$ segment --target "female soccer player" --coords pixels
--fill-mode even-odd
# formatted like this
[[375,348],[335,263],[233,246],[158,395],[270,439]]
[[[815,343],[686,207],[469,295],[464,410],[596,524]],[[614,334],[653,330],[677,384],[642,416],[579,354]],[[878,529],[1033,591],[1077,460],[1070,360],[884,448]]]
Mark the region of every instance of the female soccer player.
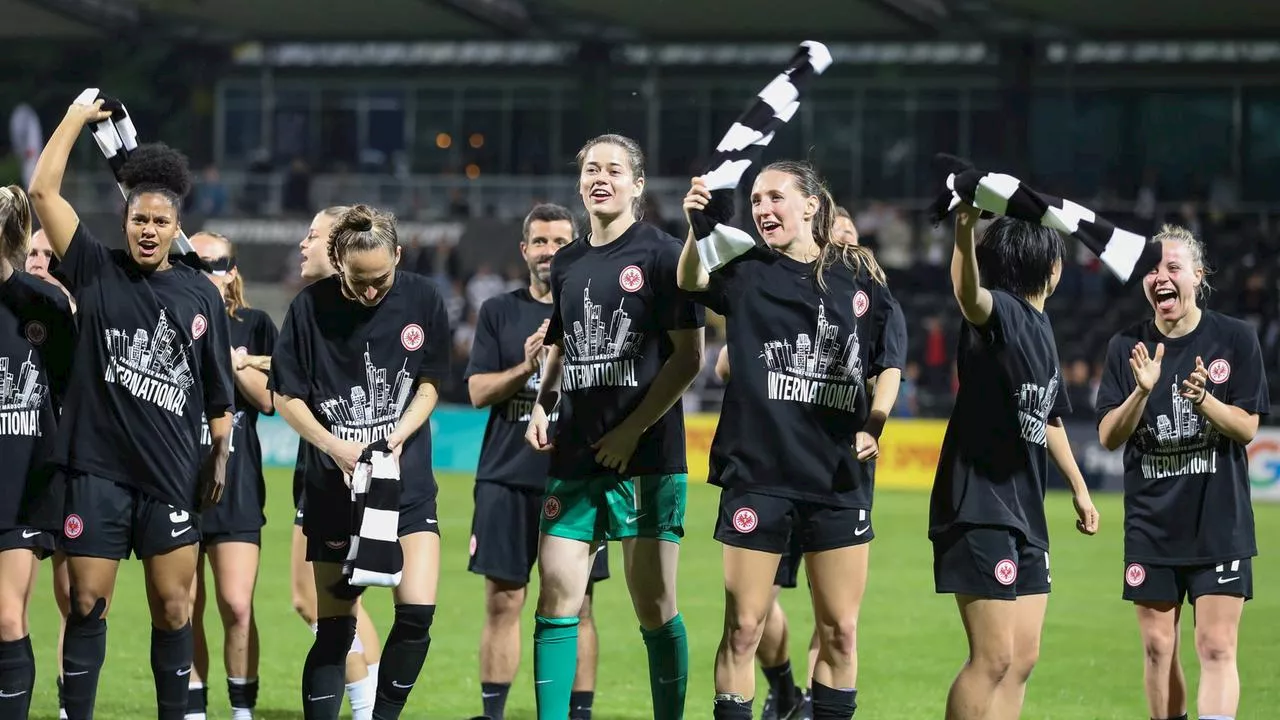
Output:
[[[680,241],[636,219],[645,184],[643,153],[633,139],[605,134],[587,142],[577,156],[580,173],[579,190],[590,219],[590,233],[556,253],[551,270],[553,309],[545,340],[550,347],[526,436],[535,449],[551,452],[539,547],[540,588],[535,631],[535,687],[540,720],[562,720],[568,715],[577,657],[578,617],[598,545],[603,540],[622,540],[628,587],[648,653],[654,719],[671,720],[683,717],[688,661],[687,635],[676,604],[676,577],[686,498],[687,470],[683,413],[678,401],[702,367],[703,311],[675,288]],[[560,407],[555,436],[548,435],[549,417]],[[569,402],[559,406],[561,392]]]
[[[855,245],[833,243],[835,204],[813,169],[805,163],[782,161],[763,167],[750,192],[752,216],[765,247],[754,246],[711,274],[701,263],[692,230],[684,246],[677,275],[679,286],[727,319],[728,363],[732,369],[711,451],[709,482],[722,488],[715,538],[723,544],[726,599],[724,632],[716,659],[714,717],[718,720],[750,719],[755,687],[754,656],[775,598],[774,583],[780,561],[796,536],[806,561],[820,647],[812,685],[812,705],[815,718],[852,718],[856,707],[856,625],[867,574],[871,530],[872,478],[868,465],[878,454],[878,438],[895,400],[905,353],[906,329],[881,270],[868,251]],[[694,178],[684,204],[686,213],[706,208],[711,196],[702,178]],[[866,384],[876,377],[876,393],[871,397]],[[787,713],[803,705],[792,702]]]
[[[123,221],[127,250],[111,251],[94,239],[60,191],[68,156],[85,124],[109,118],[99,102],[72,105],[45,147],[31,180],[31,196],[38,218],[60,263],[56,275],[77,300],[79,333],[71,377],[57,435],[56,460],[68,477],[62,548],[68,556],[72,606],[64,642],[64,701],[70,719],[91,718],[106,644],[106,617],[120,561],[132,554],[143,560],[152,621],[151,661],[160,719],[184,717],[193,651],[189,592],[196,571],[200,502],[216,503],[222,495],[229,448],[233,394],[227,320],[221,297],[199,272],[168,253],[180,227],[180,208],[191,181],[185,158],[165,146],[139,146],[120,172],[129,191]],[[212,450],[206,453],[199,447],[203,420],[208,419]]]
[[[247,355],[270,355],[278,333],[267,313],[247,307],[232,245],[226,237],[203,231],[190,238],[193,248],[213,271],[207,276],[225,301],[236,391],[226,489],[221,502],[201,515],[202,552],[192,590],[195,651],[186,720],[203,720],[206,711],[209,656],[203,620],[206,594],[203,562],[206,555],[212,568],[219,612],[224,627],[224,662],[233,720],[251,720],[258,693],[259,637],[253,610],[253,598],[257,577],[262,527],[265,523],[265,489],[257,427],[259,413],[275,413],[271,394],[266,387],[266,374],[244,366]],[[210,439],[206,433],[201,440],[206,446]]]
[[1042,308],[1060,278],[1065,243],[1056,231],[1007,218],[994,219],[979,244],[974,242],[978,211],[963,205],[958,211],[951,271],[954,295],[964,318],[958,349],[959,390],[944,439],[931,498],[929,536],[933,544],[935,585],[937,593],[954,594],[969,642],[969,658],[948,692],[947,719],[1018,718],[1028,678],[1036,662],[1050,585],[1048,535],[1044,504],[1050,457],[1072,489],[1079,531],[1091,535],[1097,532],[1098,516],[1073,456],[1060,418],[1069,412],[1051,325]]
[[56,287],[20,270],[26,257],[33,211],[26,192],[18,186],[0,187],[0,458],[4,458],[0,471],[0,717],[26,719],[34,690],[36,668],[28,630],[28,608],[41,559],[52,553],[61,517],[60,494],[52,492],[51,443],[56,431],[57,408],[65,391],[74,347],[75,329],[70,303]]
[[1196,713],[1204,720],[1236,717],[1240,689],[1236,661],[1237,638],[1244,602],[1252,596],[1252,557],[1258,553],[1251,505],[1247,448],[1257,432],[1260,415],[1269,414],[1269,392],[1258,337],[1250,324],[1198,306],[1197,301],[1208,290],[1203,245],[1185,228],[1167,226],[1154,238],[1162,242],[1163,257],[1158,267],[1144,278],[1144,291],[1155,315],[1116,334],[1110,341],[1097,401],[1100,443],[1112,451],[1125,445],[1125,564],[1123,597],[1135,604],[1144,650],[1144,682],[1151,718],[1187,718],[1186,685],[1178,654],[1183,597],[1189,598],[1194,611],[1195,645],[1201,668]]
[[[551,314],[550,266],[555,253],[575,239],[575,222],[569,209],[555,204],[539,204],[524,219],[520,250],[529,272],[529,286],[490,298],[482,304],[465,377],[473,406],[491,408],[476,475],[469,570],[485,577],[485,617],[479,653],[482,703],[487,720],[503,720],[506,700],[520,662],[520,624],[530,573],[536,561],[542,499],[547,477],[547,455],[532,450],[523,439],[540,380],[545,334]],[[589,720],[592,711],[599,644],[591,609],[594,584],[609,577],[607,546],[598,551],[579,617],[578,663],[571,700],[570,720]]]
[[305,441],[304,531],[315,577],[318,623],[316,639],[305,663],[302,685],[305,718],[337,718],[341,706],[345,661],[356,632],[356,603],[336,596],[333,587],[343,580],[342,563],[346,559],[352,528],[349,478],[364,447],[383,439],[399,458],[401,497],[397,534],[404,553],[403,579],[395,590],[395,620],[384,650],[373,717],[382,720],[398,718],[426,658],[435,606],[439,566],[439,542],[429,430],[419,433],[438,401],[437,383],[447,375],[450,336],[444,302],[428,278],[396,270],[401,254],[394,217],[358,204],[336,221],[327,253],[338,274],[318,281],[303,290],[291,304],[273,356],[270,385],[278,396],[276,408]]

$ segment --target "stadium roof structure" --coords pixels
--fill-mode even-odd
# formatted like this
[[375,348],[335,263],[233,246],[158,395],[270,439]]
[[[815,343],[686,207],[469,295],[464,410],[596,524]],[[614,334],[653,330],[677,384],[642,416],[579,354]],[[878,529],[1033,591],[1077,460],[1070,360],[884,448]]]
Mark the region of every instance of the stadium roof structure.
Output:
[[723,42],[792,40],[809,36],[826,41],[887,40],[992,40],[1004,37],[1078,39],[1280,39],[1280,3],[1255,0],[865,0],[607,0],[193,0],[0,0],[0,38],[43,38],[111,35],[138,29],[156,30],[195,40],[232,43],[250,41],[495,40],[499,39],[596,40],[639,42]]

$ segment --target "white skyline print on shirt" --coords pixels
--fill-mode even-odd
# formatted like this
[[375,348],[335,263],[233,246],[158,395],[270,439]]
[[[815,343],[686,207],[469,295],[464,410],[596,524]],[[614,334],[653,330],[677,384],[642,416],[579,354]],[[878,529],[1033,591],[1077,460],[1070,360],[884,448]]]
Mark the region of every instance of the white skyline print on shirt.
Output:
[[152,334],[141,327],[133,332],[114,328],[103,330],[108,359],[104,381],[122,386],[135,396],[179,415],[184,413],[189,391],[195,383],[187,353],[189,346],[177,344],[178,333],[171,325],[166,314],[162,309]]
[[392,380],[388,381],[386,369],[375,366],[372,362],[368,345],[364,354],[365,386],[352,386],[348,398],[336,397],[320,402],[318,407],[331,426],[331,430],[340,438],[356,442],[369,443],[385,438],[399,421],[413,387],[413,381],[407,369],[407,359]]
[[1145,423],[1139,426],[1135,432],[1135,439],[1143,452],[1141,467],[1144,478],[1149,479],[1216,473],[1218,430],[1197,414],[1191,400],[1180,396],[1182,378],[1175,376],[1170,385],[1171,413],[1157,415],[1155,427]]
[[622,298],[617,308],[611,312],[608,325],[603,318],[604,307],[591,301],[589,280],[583,291],[583,316],[566,328],[564,336],[565,362],[562,378],[562,389],[566,391],[580,390],[597,387],[638,387],[634,366],[635,360],[641,358],[640,349],[643,333],[633,330],[633,319],[625,308],[626,296]]
[[855,409],[865,375],[860,355],[861,345],[856,326],[841,342],[841,327],[828,319],[824,302],[819,300],[815,334],[799,333],[793,342],[788,339],[766,341],[759,356],[763,361],[767,372],[768,394],[771,399],[816,404],[851,412]]
[[17,368],[17,373],[12,372],[15,359],[7,356],[0,356],[0,435],[36,437],[41,436],[39,412],[49,393],[48,387],[38,382],[40,373],[33,360],[33,351],[29,351],[25,360]]

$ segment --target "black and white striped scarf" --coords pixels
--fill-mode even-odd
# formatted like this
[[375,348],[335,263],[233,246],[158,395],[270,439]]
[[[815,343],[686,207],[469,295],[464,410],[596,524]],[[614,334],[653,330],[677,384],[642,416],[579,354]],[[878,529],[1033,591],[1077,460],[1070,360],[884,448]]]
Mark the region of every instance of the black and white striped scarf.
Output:
[[[130,153],[138,147],[137,131],[127,110],[120,100],[101,93],[98,88],[87,88],[76,98],[75,103],[89,105],[99,99],[103,100],[102,109],[112,113],[108,120],[90,123],[89,127],[94,140],[107,161],[122,195],[127,198],[129,190],[120,179],[121,170],[127,161]],[[180,229],[174,243],[184,262],[195,265],[198,269],[204,269],[184,232]]]
[[754,239],[746,232],[729,224],[734,215],[734,193],[745,171],[760,160],[764,150],[779,129],[792,118],[799,107],[800,97],[812,79],[823,73],[833,60],[825,45],[815,41],[804,41],[799,47],[786,68],[757,94],[756,100],[733,124],[718,145],[703,176],[712,198],[704,210],[690,213],[690,219],[701,262],[708,272],[713,272],[756,245]]
[[1163,253],[1160,245],[1149,238],[1117,227],[1091,210],[1074,202],[1037,191],[1011,175],[980,171],[967,161],[948,154],[937,154],[935,164],[946,190],[930,205],[930,219],[935,224],[941,223],[961,202],[983,211],[982,217],[1005,216],[1036,224],[1065,233],[1079,240],[1124,284],[1129,285],[1137,282],[1159,263]]
[[353,507],[350,547],[342,568],[343,578],[332,590],[341,598],[354,599],[367,587],[398,587],[402,576],[403,554],[399,539],[399,512],[401,491],[398,462],[384,439],[365,447],[355,467],[351,484]]

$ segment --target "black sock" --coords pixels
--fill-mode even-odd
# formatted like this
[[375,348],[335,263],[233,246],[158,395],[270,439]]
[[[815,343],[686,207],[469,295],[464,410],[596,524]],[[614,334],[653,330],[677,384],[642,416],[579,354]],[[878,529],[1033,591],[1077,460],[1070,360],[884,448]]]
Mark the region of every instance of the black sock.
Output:
[[29,636],[19,640],[0,643],[0,717],[9,718],[26,718],[29,711],[35,678],[35,664]]
[[61,714],[65,713],[65,705],[63,689],[63,682],[60,674],[56,681],[59,710]]
[[187,714],[203,714],[207,713],[207,687],[203,685],[196,687],[189,686],[188,687]]
[[227,683],[230,706],[234,708],[254,709],[258,698],[259,682],[257,678],[233,682],[230,678]]
[[355,636],[356,620],[353,616],[324,617],[318,620],[315,639],[304,664],[302,683],[302,695],[305,720],[337,720],[345,694],[345,665],[347,655]]
[[101,616],[106,606],[105,600],[100,599],[87,615],[79,615],[74,607],[68,618],[63,645],[63,698],[68,717],[78,720],[90,720],[93,716],[100,671],[105,659],[107,624]]
[[813,707],[813,720],[850,720],[853,716],[856,709],[856,689],[833,689],[815,681],[811,690]]
[[504,720],[505,706],[511,685],[507,683],[481,683],[482,694],[483,714],[492,720]]
[[752,720],[752,699],[740,700],[738,695],[722,694],[715,697],[713,716],[714,720]]
[[[1188,720],[1188,713],[1183,713],[1182,715],[1174,717],[1167,718],[1166,720]],[[1162,720],[1158,719],[1154,718],[1151,720]]]
[[779,715],[784,715],[792,706],[800,700],[800,693],[794,682],[794,678],[790,661],[788,660],[780,665],[770,668],[761,668],[774,694],[780,711]]
[[398,720],[412,688],[417,681],[430,646],[430,631],[435,609],[435,605],[397,605],[395,609],[395,619],[383,651],[379,667],[377,698],[373,713],[373,720]]
[[153,626],[151,636],[151,665],[155,682],[157,707],[159,720],[183,720],[187,707],[190,674],[193,662],[194,646],[192,627],[189,622],[178,630],[164,630]]
[[569,720],[591,720],[594,696],[594,692],[590,691],[571,691]]

